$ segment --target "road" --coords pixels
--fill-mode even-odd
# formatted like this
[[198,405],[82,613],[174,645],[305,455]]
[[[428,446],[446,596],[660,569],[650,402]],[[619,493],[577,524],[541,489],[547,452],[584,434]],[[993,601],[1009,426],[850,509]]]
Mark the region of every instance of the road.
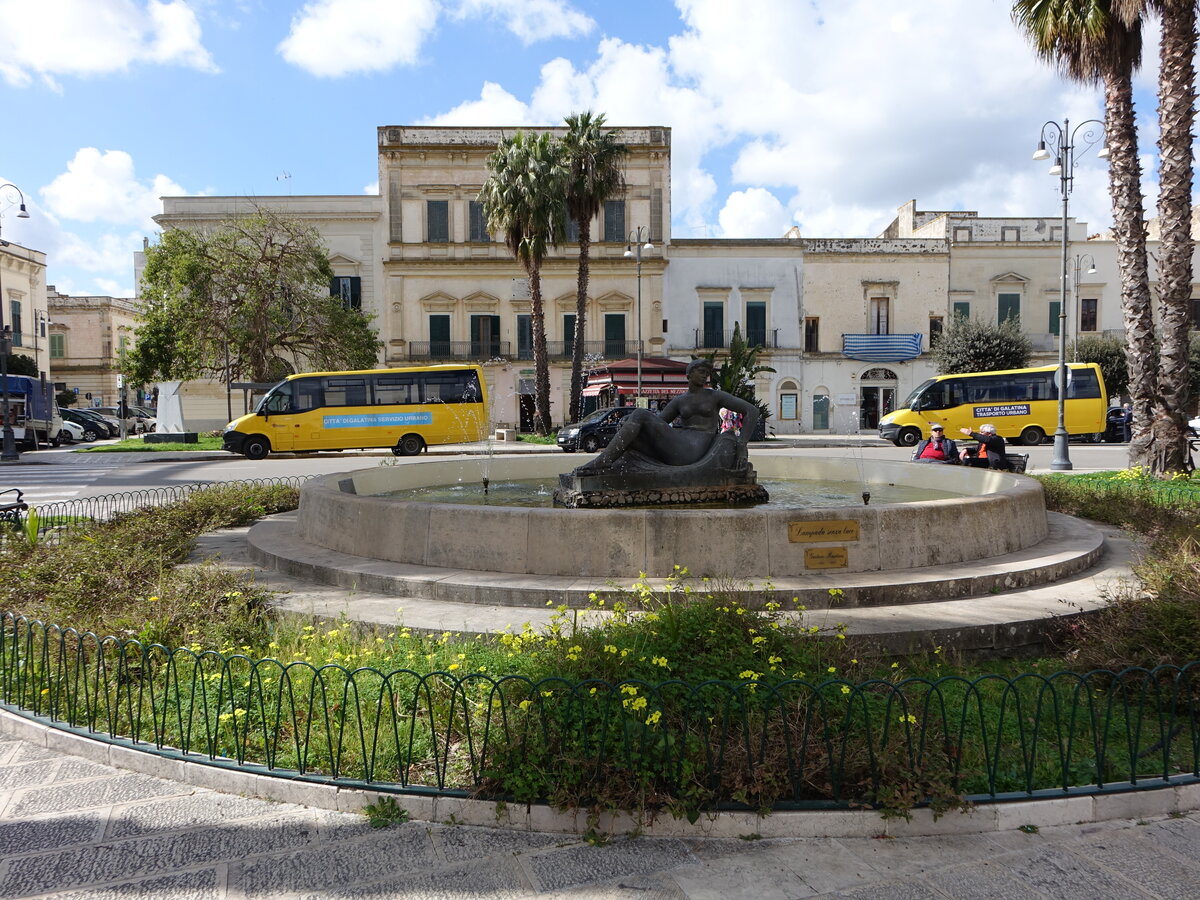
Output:
[[[22,489],[28,502],[39,503],[202,481],[223,481],[323,474],[375,466],[396,458],[375,451],[273,456],[256,462],[234,455],[175,453],[78,453],[73,446],[21,454],[20,462],[0,465],[0,489],[15,487]],[[813,445],[794,448],[802,456],[842,455],[868,463],[871,459],[907,460],[912,452],[909,448],[898,448],[863,434],[843,436],[805,436],[797,441]],[[1126,444],[1071,444],[1070,457],[1076,472],[1124,468],[1128,463]],[[1048,444],[1033,448],[1013,448],[1030,454],[1029,473],[1048,472],[1054,449]],[[521,452],[537,452],[540,448],[522,443]],[[754,448],[751,453],[774,452],[774,448]],[[499,444],[493,449],[497,453],[505,452]]]

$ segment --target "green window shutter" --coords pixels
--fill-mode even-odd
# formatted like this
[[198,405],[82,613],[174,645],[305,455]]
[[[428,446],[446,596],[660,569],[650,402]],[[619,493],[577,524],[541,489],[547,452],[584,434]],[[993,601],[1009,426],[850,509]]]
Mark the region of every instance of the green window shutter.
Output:
[[997,298],[998,312],[998,322],[1001,324],[1010,319],[1020,317],[1020,303],[1021,295],[1018,293],[1000,293]]
[[1048,305],[1049,307],[1049,315],[1048,330],[1050,334],[1057,336],[1060,332],[1060,323],[1061,305],[1060,301],[1050,301]]

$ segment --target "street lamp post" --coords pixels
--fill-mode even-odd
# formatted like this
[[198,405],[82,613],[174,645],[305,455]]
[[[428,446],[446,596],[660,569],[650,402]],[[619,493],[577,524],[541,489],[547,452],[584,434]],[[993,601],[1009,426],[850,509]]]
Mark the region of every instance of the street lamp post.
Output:
[[640,403],[642,396],[642,360],[643,356],[642,333],[641,274],[642,250],[653,250],[653,245],[650,240],[648,226],[638,226],[629,236],[624,258],[636,258],[636,334],[637,346],[636,350],[637,368],[636,398],[635,405]]
[[[8,379],[8,359],[11,352],[13,336],[10,326],[3,324],[4,305],[2,286],[0,286],[0,330],[3,334],[0,338],[0,416],[3,420],[2,439],[0,446],[0,462],[14,462],[20,459],[16,448],[14,435],[10,418],[10,403]],[[10,188],[20,196],[18,218],[29,218],[22,191],[13,184],[7,183],[0,185],[0,192]],[[1,239],[0,247],[8,245]]]
[[[1065,118],[1060,124],[1052,120],[1043,124],[1037,149],[1031,157],[1035,160],[1051,159],[1053,149],[1055,162],[1049,171],[1051,175],[1058,176],[1062,203],[1061,250],[1061,278],[1059,328],[1057,428],[1054,437],[1054,450],[1050,468],[1054,470],[1071,470],[1073,467],[1069,457],[1069,436],[1065,427],[1065,403],[1067,383],[1067,370],[1065,356],[1069,234],[1068,229],[1069,196],[1073,186],[1074,168],[1078,156],[1075,149],[1075,139],[1082,130],[1080,154],[1101,142],[1103,134],[1097,135],[1092,126],[1103,128],[1103,122],[1093,119],[1084,121],[1071,128],[1069,120]],[[1108,158],[1108,149],[1102,144],[1097,157]]]
[[1081,311],[1079,293],[1079,288],[1082,265],[1086,259],[1088,263],[1087,274],[1094,274],[1096,270],[1094,257],[1090,254],[1077,254],[1073,261],[1073,280],[1072,284],[1073,296],[1072,303],[1074,316],[1076,320],[1074,332],[1075,336],[1075,343],[1073,344],[1072,361],[1076,361],[1078,340],[1081,332]]

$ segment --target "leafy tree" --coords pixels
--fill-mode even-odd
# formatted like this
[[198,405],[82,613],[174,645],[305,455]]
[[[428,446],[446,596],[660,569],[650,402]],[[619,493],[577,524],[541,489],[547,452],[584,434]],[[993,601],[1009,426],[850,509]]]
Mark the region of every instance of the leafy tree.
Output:
[[567,421],[579,421],[582,396],[582,374],[589,274],[591,222],[606,201],[622,192],[625,184],[623,168],[628,149],[620,140],[620,132],[615,130],[604,131],[605,118],[603,114],[594,116],[589,111],[568,116],[565,120],[568,130],[561,143],[567,169],[566,204],[568,214],[579,226],[579,255],[577,285],[577,300],[570,386],[569,415]]
[[147,251],[143,282],[143,311],[134,349],[130,352],[123,368],[135,383],[187,379],[208,375],[230,380],[270,381],[291,367],[321,370],[374,367],[382,344],[368,317],[358,310],[349,309],[329,291],[332,272],[321,240],[313,227],[263,208],[244,218],[223,222],[211,231],[169,230]]
[[68,390],[64,390],[57,393],[55,396],[57,403],[60,407],[69,407],[78,401],[78,396],[72,391]]
[[1099,365],[1110,398],[1115,398],[1124,394],[1128,385],[1128,373],[1124,340],[1113,337],[1088,336],[1079,339],[1072,345],[1069,351],[1070,358],[1082,362],[1093,362]]
[[9,374],[16,375],[23,375],[38,378],[39,372],[36,363],[32,358],[23,354],[9,354],[7,362],[7,370]]
[[965,316],[954,316],[937,345],[930,350],[939,374],[960,373],[1019,368],[1027,366],[1032,350],[1031,343],[1020,327],[1019,319],[1012,316],[1000,324]]
[[546,344],[544,307],[541,289],[540,271],[549,248],[562,242],[565,233],[564,206],[566,171],[559,143],[548,132],[540,135],[519,131],[511,137],[504,139],[488,159],[489,176],[478,195],[490,232],[503,235],[506,245],[523,267],[529,279],[531,300],[531,319],[535,376],[535,430],[539,435],[550,432],[549,370]]
[[717,349],[705,356],[713,365],[714,369],[711,381],[714,387],[759,406],[760,415],[760,428],[765,435],[767,417],[772,413],[767,403],[758,399],[754,389],[754,380],[759,373],[774,373],[776,369],[758,362],[758,357],[764,348],[760,345],[749,345],[741,334],[740,323],[735,322],[727,354],[722,361],[717,362]]

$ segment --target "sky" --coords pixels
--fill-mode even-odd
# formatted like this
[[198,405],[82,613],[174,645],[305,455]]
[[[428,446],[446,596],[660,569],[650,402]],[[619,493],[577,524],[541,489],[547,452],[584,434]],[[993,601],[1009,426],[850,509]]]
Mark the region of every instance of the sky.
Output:
[[[1059,181],[1031,157],[1045,122],[1103,117],[1101,89],[1068,82],[1034,56],[1000,0],[307,0],[0,0],[0,180],[20,189],[31,217],[20,220],[14,188],[0,188],[0,238],[47,253],[47,281],[64,294],[134,296],[133,253],[156,237],[162,195],[377,194],[376,129],[383,125],[546,126],[589,108],[614,125],[672,127],[673,237],[780,237],[795,224],[805,237],[875,237],[912,198],[920,209],[972,210],[986,216],[1061,216]],[[1111,224],[1106,172],[1094,149],[1078,153],[1071,213],[1097,232]],[[1150,25],[1136,95],[1149,213],[1153,213],[1157,30]]]

